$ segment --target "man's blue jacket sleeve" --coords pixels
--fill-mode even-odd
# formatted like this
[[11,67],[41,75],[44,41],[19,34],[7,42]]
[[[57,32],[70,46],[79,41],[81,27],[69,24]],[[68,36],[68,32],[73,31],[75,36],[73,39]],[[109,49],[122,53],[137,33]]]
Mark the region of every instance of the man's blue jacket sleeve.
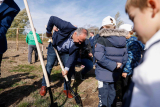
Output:
[[12,22],[14,18],[18,12],[16,13],[12,13],[10,14],[0,21],[0,39],[4,38],[6,33],[7,33],[8,28],[10,27]]
[[62,34],[65,34],[77,29],[78,28],[74,26],[69,22],[65,21],[55,16],[51,16],[48,23],[47,27],[47,31],[50,32],[52,31],[53,27],[54,26],[55,26],[62,32],[64,33]]
[[0,47],[1,45],[0,50],[0,54],[4,53],[7,49],[7,45],[6,34],[8,29],[11,25],[12,21],[13,21],[15,16],[17,15],[20,10],[17,4],[12,0],[5,0],[0,7]]
[[69,56],[67,63],[65,64],[65,68],[68,72],[70,68],[75,60],[77,60],[77,55],[79,51],[80,50],[76,50],[70,55]]

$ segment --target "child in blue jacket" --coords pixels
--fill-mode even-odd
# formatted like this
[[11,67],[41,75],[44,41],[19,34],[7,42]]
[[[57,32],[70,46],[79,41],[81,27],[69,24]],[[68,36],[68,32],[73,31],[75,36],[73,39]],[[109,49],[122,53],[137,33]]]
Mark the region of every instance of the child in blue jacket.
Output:
[[123,96],[125,92],[126,92],[129,86],[131,81],[131,77],[133,73],[133,69],[138,66],[141,58],[141,54],[144,49],[144,44],[143,46],[142,42],[137,40],[137,37],[133,36],[132,25],[126,24],[124,24],[120,26],[119,29],[123,29],[127,31],[129,31],[128,37],[127,35],[126,38],[126,44],[128,55],[128,59],[126,63],[126,64],[123,69],[122,76],[121,81],[122,79],[122,96]]
[[98,107],[110,107],[112,106],[115,99],[116,94],[115,89],[115,82],[117,81],[121,74],[123,66],[124,66],[127,60],[126,37],[125,39],[125,36],[128,35],[128,32],[124,30],[121,30],[115,29],[116,22],[115,19],[109,16],[105,18],[104,18],[102,22],[102,26],[100,31],[99,32],[99,36],[96,43],[95,52],[94,54],[97,61],[96,64],[95,75],[96,73],[96,79],[98,80],[99,98],[99,103]]

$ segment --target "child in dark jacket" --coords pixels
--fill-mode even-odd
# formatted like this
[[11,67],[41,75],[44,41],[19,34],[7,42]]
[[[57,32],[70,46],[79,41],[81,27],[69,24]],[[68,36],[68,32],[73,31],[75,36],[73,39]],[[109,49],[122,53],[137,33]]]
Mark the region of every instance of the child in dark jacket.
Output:
[[126,92],[129,87],[131,81],[131,77],[133,73],[133,69],[138,66],[141,58],[141,53],[142,53],[144,49],[144,44],[143,46],[142,42],[137,40],[137,37],[133,36],[132,25],[126,24],[124,24],[120,26],[119,29],[123,29],[129,32],[129,33],[126,37],[126,44],[128,56],[128,60],[127,60],[126,64],[123,69],[122,76],[121,81],[122,79],[122,96],[123,96],[125,92]]
[[100,31],[99,32],[99,37],[97,40],[94,54],[97,61],[96,64],[95,75],[96,73],[96,79],[98,80],[99,98],[99,103],[98,107],[110,107],[112,106],[116,95],[114,83],[118,80],[119,76],[121,75],[122,69],[126,62],[128,57],[127,53],[126,44],[126,40],[125,36],[128,35],[128,32],[124,30],[119,30],[115,29],[116,22],[115,19],[109,16],[105,18],[104,18],[102,22],[102,26]]

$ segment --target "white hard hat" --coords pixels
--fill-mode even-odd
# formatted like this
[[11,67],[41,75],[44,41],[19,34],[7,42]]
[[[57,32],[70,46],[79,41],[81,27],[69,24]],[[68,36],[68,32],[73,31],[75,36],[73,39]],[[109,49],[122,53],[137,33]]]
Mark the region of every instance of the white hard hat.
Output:
[[112,17],[110,16],[108,16],[104,18],[102,22],[102,26],[107,25],[112,25],[116,26],[116,20]]
[[121,25],[120,25],[119,29],[123,29],[127,31],[132,31],[133,30],[133,26],[129,24],[123,24]]

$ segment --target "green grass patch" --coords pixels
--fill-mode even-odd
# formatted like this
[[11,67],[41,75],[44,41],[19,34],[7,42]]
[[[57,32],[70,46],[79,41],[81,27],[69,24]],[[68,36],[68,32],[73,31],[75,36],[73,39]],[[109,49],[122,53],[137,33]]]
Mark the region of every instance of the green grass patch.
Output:
[[4,90],[2,89],[0,89],[0,92]]
[[15,66],[12,70],[9,71],[12,72],[31,72],[37,69],[37,67],[36,66],[28,65],[17,65],[19,66]]
[[42,67],[41,64],[38,68],[39,71],[42,72],[44,71],[42,71]]
[[17,63],[17,61],[9,60],[10,63]]
[[53,68],[52,72],[53,74],[57,74],[61,73],[61,69],[57,70],[54,70]]
[[12,87],[16,87],[17,86],[26,84],[27,82],[20,81],[20,82],[13,84]]
[[54,102],[57,102],[59,106],[61,105],[63,107],[63,106],[66,102],[66,96],[64,94],[60,94],[62,95],[58,96],[56,101]]
[[39,76],[35,75],[33,75],[28,77],[31,79],[35,79]]
[[36,99],[40,98],[39,91],[36,91],[32,93],[32,97]]
[[89,79],[86,79],[85,82],[91,82],[93,80]]
[[73,107],[80,107],[77,105],[73,105]]
[[35,100],[33,105],[37,107],[48,107],[50,104],[50,99],[47,97],[46,99],[40,98],[39,98]]
[[81,107],[79,105],[75,104],[74,104],[71,102],[69,103],[71,107]]
[[7,61],[4,59],[2,59],[2,62]]
[[77,94],[81,95],[82,94],[86,94],[84,92],[80,92]]
[[[42,98],[39,94],[39,91],[36,91],[31,94],[32,98],[34,98],[35,99],[33,103],[31,104],[35,107],[48,107],[51,103],[49,95],[47,98],[47,96],[43,97]],[[53,95],[53,101],[58,103],[59,107],[65,107],[63,106],[66,102],[66,96],[60,92],[54,92]],[[73,107],[75,106],[70,106]]]
[[16,83],[11,86],[14,87],[15,87],[19,85],[19,83]]
[[24,102],[22,103],[21,103],[17,106],[20,107],[30,107],[32,105],[28,102]]
[[21,81],[20,80],[19,85],[23,85],[27,83],[28,82]]
[[50,105],[50,101],[49,97],[41,97],[39,93],[39,91],[35,91],[36,92],[32,93],[31,97],[32,96],[35,100],[33,103],[34,106],[39,107],[48,107]]
[[52,70],[51,81],[55,81],[59,80],[63,78],[61,73],[61,69],[59,70]]

